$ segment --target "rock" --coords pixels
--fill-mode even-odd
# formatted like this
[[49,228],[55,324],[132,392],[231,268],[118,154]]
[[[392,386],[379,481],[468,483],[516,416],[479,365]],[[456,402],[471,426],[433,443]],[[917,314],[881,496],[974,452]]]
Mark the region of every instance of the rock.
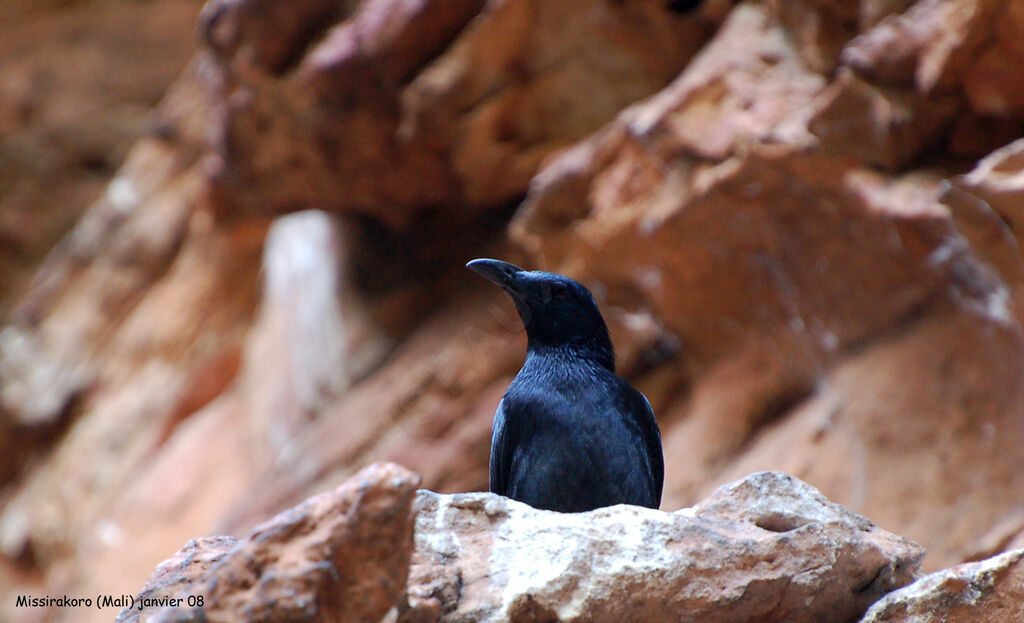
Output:
[[[29,474],[0,510],[5,551],[66,578],[94,578],[77,557],[109,546],[96,526],[144,527],[124,513],[117,491],[135,488],[179,457],[174,437],[194,415],[212,430],[234,430],[223,451],[208,450],[211,462],[237,463],[233,452],[249,434],[264,442],[270,429],[284,431],[271,446],[280,451],[300,436],[345,386],[312,351],[338,345],[313,342],[308,351],[281,353],[264,366],[245,359],[282,310],[265,309],[251,341],[244,339],[257,314],[261,246],[270,221],[259,214],[317,208],[344,214],[336,223],[346,271],[353,273],[333,281],[344,302],[359,300],[370,306],[367,335],[350,326],[353,343],[403,338],[462,283],[447,277],[499,232],[512,201],[521,194],[544,156],[597,128],[622,107],[661,88],[694,54],[715,24],[702,16],[679,16],[655,0],[625,5],[594,0],[570,10],[547,4],[537,13],[526,0],[493,3],[372,0],[360,3],[279,3],[241,0],[209,3],[199,23],[203,46],[152,116],[152,132],[135,146],[102,195],[41,267],[3,327],[0,429],[6,438],[57,444],[51,460]],[[291,359],[324,365],[301,391],[316,394],[322,381],[329,390],[292,410],[267,409],[283,421],[268,422],[257,412],[251,426],[226,427],[242,403],[259,404],[259,390],[271,388],[283,397],[307,380],[283,387],[248,378],[275,374],[272,363]],[[231,506],[254,479],[292,481],[275,470],[277,455],[254,449],[233,489],[212,478],[206,491],[186,501],[190,521],[245,515]],[[422,444],[395,441],[384,432],[392,420],[366,422],[357,454],[414,452],[431,462]],[[313,486],[311,473],[340,480],[351,474],[351,454],[323,452],[299,480]],[[35,444],[23,452],[4,441],[0,479],[13,478],[27,463]],[[437,484],[480,478],[479,450],[471,467],[439,466]],[[412,428],[437,441],[447,428],[421,414]],[[486,412],[472,390],[464,408],[429,409],[425,413]],[[487,423],[473,427],[456,444],[475,447]],[[354,378],[370,372],[380,352],[370,347],[369,363],[352,366]],[[31,95],[31,81],[12,80],[12,92]],[[410,377],[431,385],[434,373],[425,368]],[[290,502],[307,496],[308,489],[281,492]],[[174,483],[191,482],[192,470],[181,470]],[[481,378],[477,387],[490,387],[495,379]],[[435,403],[445,392],[426,391]]]
[[[277,219],[268,231],[263,252],[263,287],[259,315],[248,336],[241,380],[253,452],[266,447],[267,457],[258,463],[270,463],[299,433],[310,419],[334,401],[354,382],[376,367],[389,350],[391,342],[370,317],[366,304],[351,285],[340,228],[331,215],[320,211],[305,211]],[[350,291],[351,295],[339,300],[337,291]]]
[[[524,2],[366,0],[350,11],[333,4],[240,1],[215,2],[207,7],[201,27],[227,88],[225,116],[210,128],[220,163],[214,181],[239,206],[257,213],[289,211],[297,204],[371,216],[395,227],[408,226],[427,205],[457,219],[501,206],[522,193],[544,156],[598,128],[624,106],[663,87],[697,50],[708,28],[700,18],[676,15],[654,0],[627,4],[588,0],[568,6]],[[287,5],[287,19],[277,19]]]
[[126,0],[115,0],[96,5],[60,2],[25,2],[15,1],[0,6],[0,250],[0,316],[6,316],[20,291],[28,286],[41,261],[99,196],[133,144],[149,131],[148,112],[186,64],[195,47],[190,36],[202,0],[157,0],[140,6]]
[[928,575],[908,586],[890,593],[873,605],[859,623],[919,623],[936,622],[951,623],[987,621],[1018,621],[1024,619],[1024,550],[1017,549],[977,562],[964,564]]
[[1002,3],[1002,11],[993,19],[994,40],[987,41],[965,77],[964,86],[972,109],[983,114],[999,117],[1011,117],[1019,120],[1024,113],[1024,89],[1015,70],[1024,60],[1024,47],[1021,43],[1024,32],[1024,7],[1015,2]]
[[745,153],[751,144],[780,142],[801,149],[815,140],[806,127],[815,100],[824,91],[827,81],[804,66],[786,34],[763,7],[743,4],[735,9],[711,42],[675,81],[654,97],[627,109],[605,128],[550,160],[531,185],[529,194],[510,225],[510,236],[547,266],[569,272],[586,261],[568,253],[603,246],[615,231],[653,228],[675,210],[734,172],[736,155]]
[[[877,598],[914,580],[924,549],[827,500],[815,489],[784,473],[760,472],[722,488],[702,504],[673,513],[622,505],[574,515],[541,511],[490,493],[443,495],[424,490],[413,493],[419,477],[392,463],[368,466],[336,490],[312,498],[260,525],[245,538],[213,537],[194,540],[159,566],[135,600],[144,608],[122,610],[117,621],[315,621],[499,621],[656,620],[744,622],[855,621]],[[148,600],[190,599],[204,602],[198,606],[153,607]]]
[[859,7],[862,11],[869,2],[837,2],[829,0],[797,0],[791,2],[775,3],[769,5],[780,23],[792,34],[796,47],[804,63],[815,72],[827,75],[834,71],[844,43],[857,33]]
[[935,88],[948,89],[955,87],[991,29],[1003,3],[998,0],[926,0],[914,3],[904,12],[891,14],[850,41],[841,53],[841,61],[861,74],[884,84],[912,85],[922,93],[931,93]]
[[980,199],[989,210],[994,211],[996,218],[1007,227],[1019,244],[1024,240],[1024,210],[1021,203],[1024,198],[1024,139],[1019,139],[993,152],[978,162],[972,171],[953,180],[955,187]]
[[[243,502],[232,505],[216,526],[219,532],[237,533],[266,515],[300,501],[305,490],[336,486],[353,475],[353,466],[381,460],[413,464],[431,487],[443,490],[481,490],[487,488],[487,455],[495,406],[521,364],[525,345],[521,323],[509,305],[507,323],[502,323],[496,304],[481,295],[459,299],[428,321],[429,331],[421,331],[398,346],[378,370],[345,393],[344,397],[297,433],[276,459],[276,469],[262,473],[257,485],[246,489]],[[393,426],[402,431],[399,435],[388,432]]]
[[538,510],[492,494],[439,495],[425,490],[416,497],[416,545],[409,582],[410,607],[400,621],[581,621],[596,620],[738,622],[747,621],[856,621],[874,600],[914,578],[924,550],[827,500],[815,489],[785,474],[762,472],[722,488],[696,507],[671,513],[622,505],[580,514],[562,514]]
[[[510,226],[510,236],[542,266],[581,278],[611,306],[654,318],[679,345],[672,362],[635,383],[650,396],[661,425],[666,449],[666,504],[687,504],[703,497],[715,483],[776,466],[822,486],[827,495],[888,525],[906,525],[908,535],[930,545],[932,569],[962,561],[978,534],[1012,510],[1021,485],[1009,475],[1024,463],[1024,455],[1003,444],[1002,434],[1020,435],[1012,420],[1024,404],[1017,378],[1024,355],[1013,283],[1023,268],[1007,219],[976,202],[954,200],[943,177],[931,171],[896,172],[924,155],[956,107],[897,83],[883,88],[841,68],[830,84],[806,68],[793,42],[761,6],[744,5],[734,10],[711,42],[674,83],[655,96],[624,111],[604,129],[548,162]],[[971,530],[950,531],[966,517],[945,502],[953,489],[959,499],[972,498]],[[976,477],[1001,490],[994,508],[974,497]],[[929,465],[938,430],[955,469]],[[936,512],[913,515],[894,510],[913,497]],[[1013,177],[1013,158],[1005,152],[1006,172],[985,178],[1002,187]],[[939,388],[929,381],[953,365],[959,380]],[[1003,467],[984,458],[992,444],[1005,448]],[[929,428],[917,428],[910,413],[925,413]],[[925,101],[939,113],[934,119],[914,106]],[[907,97],[906,117],[892,106]],[[882,473],[903,473],[903,485]],[[906,357],[895,371],[891,357]],[[990,388],[976,395],[978,383]]]
[[[486,488],[489,429],[496,404],[523,357],[523,331],[508,301],[480,286],[461,266],[470,257],[493,256],[574,275],[593,290],[612,328],[623,374],[650,397],[664,434],[667,464],[666,508],[692,505],[723,483],[763,469],[783,469],[820,488],[829,498],[929,546],[928,570],[984,557],[1019,544],[1024,398],[1019,198],[1019,6],[1006,0],[860,0],[542,3],[520,0],[212,1],[202,15],[196,56],[153,113],[112,105],[106,87],[140,82],[139,101],[156,102],[160,93],[131,71],[97,72],[91,33],[151,32],[126,9],[166,11],[159,44],[138,55],[165,69],[190,38],[169,27],[188,3],[4,3],[0,46],[15,65],[0,64],[0,163],[40,172],[43,185],[0,177],[0,281],[9,260],[36,270],[19,295],[0,296],[8,310],[0,331],[0,620],[16,593],[94,593],[139,583],[165,553],[197,533],[244,535],[262,519],[349,478],[360,464],[397,459],[422,473],[425,487],[449,493]],[[60,9],[69,24],[53,31],[18,20]],[[50,88],[49,74],[60,84],[81,84],[95,105]],[[81,133],[19,134],[36,119]],[[295,264],[299,239],[313,241],[309,271]],[[46,617],[94,620],[102,611],[46,613]],[[72,228],[74,201],[99,197]],[[126,131],[150,128],[132,150],[121,147]],[[31,42],[41,51],[22,57],[10,50]],[[57,49],[60,63],[34,65]],[[45,206],[70,206],[63,217]]]
[[936,138],[949,123],[958,108],[956,99],[946,96],[923,97],[911,92],[879,88],[858,79],[847,68],[842,68],[827,92],[823,96],[821,106],[810,122],[810,129],[820,140],[824,149],[836,153],[848,153],[866,164],[893,170],[899,170],[914,162],[934,146]]
[[[44,258],[74,226],[90,204],[96,201],[132,146],[149,130],[147,111],[157,102],[186,63],[193,47],[188,37],[201,3],[197,0],[159,0],[140,6],[118,0],[103,4],[12,2],[0,6],[0,318],[7,318],[21,300],[20,292],[52,277],[41,275]],[[88,366],[74,364],[38,335],[7,323],[0,336],[0,484],[21,474],[26,464],[66,430],[80,399],[95,380]],[[29,323],[37,319],[33,310],[28,310]]]
[[[104,199],[92,207],[61,248],[42,268],[36,289],[16,306],[14,319],[4,333],[26,336],[0,345],[0,367],[9,383],[44,383],[49,378],[87,378],[87,395],[78,385],[56,384],[2,396],[25,402],[7,402],[4,406],[12,419],[21,419],[41,404],[51,404],[58,410],[44,414],[51,420],[69,411],[64,408],[75,399],[77,408],[98,415],[66,436],[51,461],[34,472],[19,496],[14,494],[0,514],[30,512],[31,533],[25,537],[37,560],[51,562],[65,555],[67,542],[78,530],[68,529],[62,503],[35,505],[35,491],[50,490],[49,501],[78,499],[74,521],[95,522],[108,511],[124,485],[182,418],[180,404],[194,404],[199,394],[209,401],[230,383],[243,335],[238,329],[254,305],[258,260],[266,223],[252,222],[213,230],[194,168],[176,169],[165,148],[148,141],[136,147],[121,178],[114,179]],[[51,389],[67,391],[63,399],[35,403]],[[179,349],[175,340],[186,335],[191,346]],[[196,386],[217,377],[213,390]],[[28,344],[31,350],[6,350],[11,345]],[[135,166],[146,170],[145,174],[131,172]],[[103,450],[93,445],[102,438]],[[148,208],[135,210],[142,201]],[[52,371],[45,376],[33,370]]]
[[[1019,41],[1024,28],[1024,12],[1017,3],[998,0],[926,0],[914,3],[906,11],[889,15],[851,40],[841,52],[840,62],[875,83],[904,90],[903,98],[924,103],[925,119],[942,120],[934,116],[935,104],[948,109],[955,103],[960,112],[947,124],[941,124],[924,133],[933,137],[949,134],[950,138],[948,150],[959,155],[980,156],[1019,136],[1019,127],[1024,114],[1024,92],[1013,70],[1024,57]],[[936,100],[925,103],[922,98]]]
[[142,600],[142,610],[122,610],[118,622],[144,621],[377,621],[404,602],[404,590],[412,548],[413,517],[411,511],[418,476],[394,464],[375,464],[366,468],[336,490],[316,496],[256,527],[247,537],[235,543],[229,538],[193,541],[158,568],[136,600],[180,597],[180,605],[154,607]]
[[178,594],[192,594],[191,587],[199,583],[237,548],[239,540],[228,536],[199,537],[191,540],[172,556],[158,565],[142,590],[135,598],[135,605],[124,608],[119,614],[116,620],[120,623],[131,623],[148,620],[142,613],[147,610],[151,613],[155,608],[139,608],[143,600],[175,599]]

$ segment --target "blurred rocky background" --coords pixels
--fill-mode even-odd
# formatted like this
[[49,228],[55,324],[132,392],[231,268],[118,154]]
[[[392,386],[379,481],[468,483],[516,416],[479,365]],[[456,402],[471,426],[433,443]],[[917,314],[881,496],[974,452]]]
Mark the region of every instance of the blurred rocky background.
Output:
[[555,1],[529,0],[12,0],[0,7],[0,615],[25,620],[111,620],[113,612],[13,609],[14,594],[134,594],[157,564],[194,536],[241,535],[275,513],[340,483],[373,461],[392,460],[420,473],[423,487],[444,493],[483,490],[492,412],[526,351],[521,325],[506,297],[461,267],[469,258],[490,256],[571,275],[591,287],[610,324],[622,374],[648,395],[662,428],[666,457],[665,510],[695,504],[721,484],[761,469],[786,470],[887,530],[924,544],[928,571],[1024,546],[1024,263],[1018,246],[1024,231],[1024,4],[1015,0]]

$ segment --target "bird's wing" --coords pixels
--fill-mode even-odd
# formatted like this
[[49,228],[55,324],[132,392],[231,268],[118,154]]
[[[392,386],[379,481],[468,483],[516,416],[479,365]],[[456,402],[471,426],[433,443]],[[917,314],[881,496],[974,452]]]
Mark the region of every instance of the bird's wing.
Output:
[[493,423],[492,432],[491,449],[489,463],[489,487],[491,492],[506,496],[508,495],[508,486],[507,477],[509,472],[513,445],[513,432],[507,425],[505,399],[503,398],[497,407]]
[[623,502],[657,508],[660,503],[664,474],[663,456],[657,424],[649,404],[642,394],[616,376],[600,378],[588,377],[570,386],[547,386],[543,383],[523,383],[512,386],[499,404],[495,415],[490,458],[490,491],[544,508],[566,511],[586,510]]
[[598,393],[593,400],[577,405],[580,410],[574,438],[582,444],[591,470],[600,480],[601,495],[590,500],[599,505],[626,503],[656,508],[660,505],[664,474],[664,463],[659,431],[651,408],[644,395],[619,379],[606,385],[607,393]]
[[650,461],[650,467],[655,489],[654,494],[654,508],[660,507],[664,481],[664,464],[663,447],[659,428],[651,406],[645,395],[632,387],[635,394],[633,411],[636,415],[643,437],[647,455]]
[[492,437],[490,464],[490,488],[492,492],[532,504],[536,507],[557,510],[584,510],[581,505],[589,504],[590,490],[602,488],[591,482],[594,465],[602,465],[587,449],[601,445],[592,435],[574,428],[577,407],[556,392],[536,391],[535,387],[528,386],[525,391],[512,391],[503,398],[496,412]]

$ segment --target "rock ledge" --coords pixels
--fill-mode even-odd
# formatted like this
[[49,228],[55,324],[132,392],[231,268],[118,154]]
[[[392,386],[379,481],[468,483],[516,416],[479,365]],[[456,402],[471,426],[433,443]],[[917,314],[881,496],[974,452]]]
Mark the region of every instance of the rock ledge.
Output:
[[372,464],[333,492],[317,496],[261,525],[240,542],[226,537],[194,540],[158,568],[140,596],[203,596],[204,608],[123,611],[118,621],[377,621],[599,621],[604,620],[733,622],[857,621],[878,598],[915,580],[924,550],[915,543],[882,530],[867,519],[827,500],[814,488],[784,473],[760,472],[721,488],[702,504],[671,513],[623,505],[577,514],[546,512],[490,493],[444,495],[424,490],[412,493],[419,477],[395,464]]

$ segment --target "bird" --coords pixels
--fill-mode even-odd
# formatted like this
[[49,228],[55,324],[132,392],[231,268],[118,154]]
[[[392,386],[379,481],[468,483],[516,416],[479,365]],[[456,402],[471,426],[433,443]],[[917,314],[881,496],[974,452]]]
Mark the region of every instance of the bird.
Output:
[[539,509],[563,512],[582,512],[618,504],[628,504],[658,509],[660,505],[664,478],[664,458],[659,428],[648,399],[616,374],[614,350],[605,321],[590,291],[574,279],[555,273],[526,270],[504,261],[483,258],[470,261],[465,266],[501,287],[511,296],[526,331],[527,353],[523,365],[498,403],[493,423],[489,465],[489,490]]

